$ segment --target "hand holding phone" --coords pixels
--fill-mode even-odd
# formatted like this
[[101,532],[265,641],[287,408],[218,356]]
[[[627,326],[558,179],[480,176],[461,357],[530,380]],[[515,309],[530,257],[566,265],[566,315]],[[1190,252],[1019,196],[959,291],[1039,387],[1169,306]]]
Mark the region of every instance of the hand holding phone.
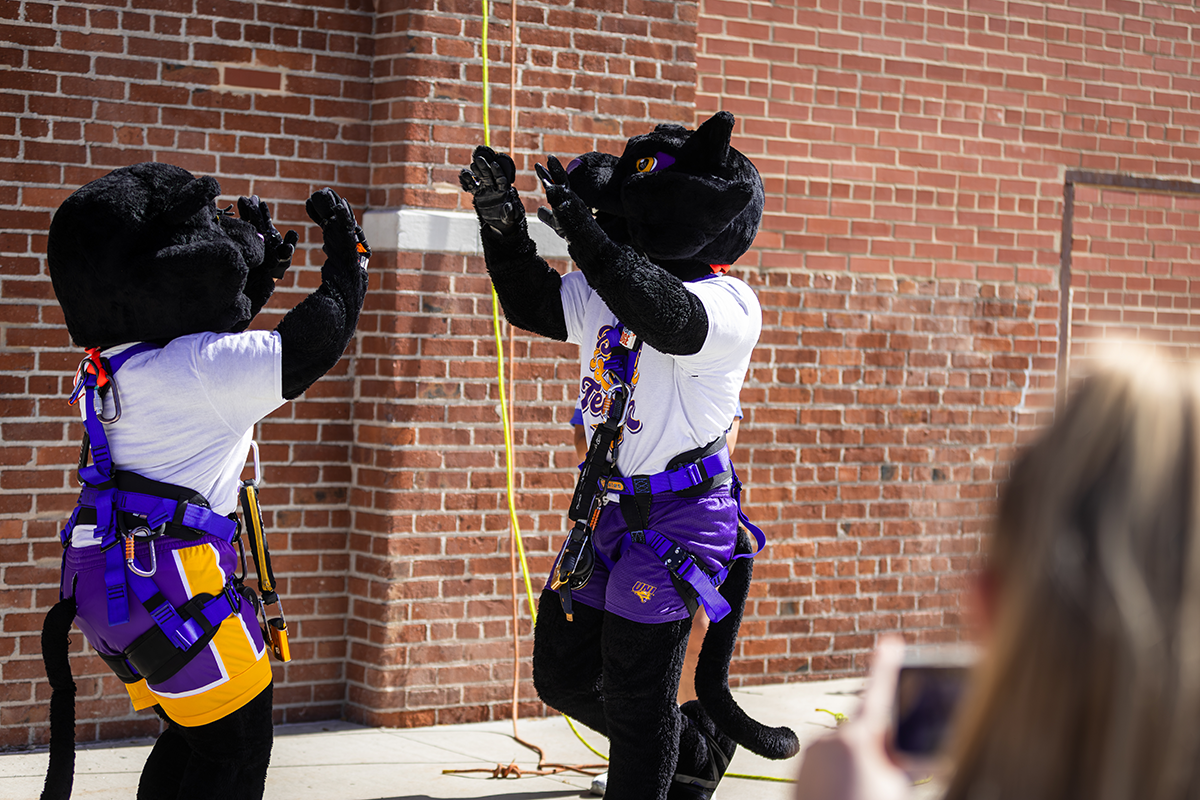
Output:
[[950,727],[968,682],[972,665],[976,658],[973,650],[958,647],[944,648],[910,649],[906,654],[897,679],[889,743],[897,758],[907,765],[931,761],[944,752]]
[[911,780],[889,757],[885,747],[898,672],[903,658],[904,646],[898,636],[882,638],[876,649],[870,677],[863,695],[863,702],[858,712],[832,734],[813,743],[806,750],[797,783],[796,800],[903,800],[911,795]]

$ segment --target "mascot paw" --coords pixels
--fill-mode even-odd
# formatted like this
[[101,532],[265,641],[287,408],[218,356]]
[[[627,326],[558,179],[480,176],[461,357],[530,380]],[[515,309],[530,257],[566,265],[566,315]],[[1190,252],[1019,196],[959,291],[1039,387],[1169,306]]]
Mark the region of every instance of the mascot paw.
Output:
[[496,152],[484,145],[475,148],[472,162],[468,169],[461,170],[459,178],[461,187],[473,196],[473,203],[479,219],[499,233],[508,234],[517,228],[524,211],[517,193],[512,185],[516,174],[515,163],[508,155]]
[[539,207],[537,216],[540,220],[554,231],[556,235],[565,240],[567,237],[565,232],[559,224],[553,212],[544,207]]
[[323,250],[330,261],[353,264],[364,269],[371,252],[363,231],[357,222],[348,202],[331,189],[327,187],[314,193],[306,203],[306,210],[310,218],[321,227],[324,241]]
[[736,743],[717,728],[698,702],[693,700],[681,706],[680,712],[684,719],[684,724],[700,735],[694,752],[685,752],[682,738],[679,764],[667,794],[667,800],[707,800],[712,797],[716,787],[725,773],[736,750]]
[[570,241],[576,239],[589,223],[594,223],[591,211],[581,199],[570,189],[567,171],[555,156],[549,156],[546,167],[536,163],[535,171],[542,184],[548,201],[553,209],[540,208],[538,212],[539,219],[548,225],[561,237]]
[[252,225],[257,232],[263,237],[265,250],[263,267],[267,269],[274,280],[280,280],[290,266],[299,235],[293,230],[289,230],[286,235],[281,235],[272,222],[269,207],[256,196],[238,198],[237,204],[239,217]]

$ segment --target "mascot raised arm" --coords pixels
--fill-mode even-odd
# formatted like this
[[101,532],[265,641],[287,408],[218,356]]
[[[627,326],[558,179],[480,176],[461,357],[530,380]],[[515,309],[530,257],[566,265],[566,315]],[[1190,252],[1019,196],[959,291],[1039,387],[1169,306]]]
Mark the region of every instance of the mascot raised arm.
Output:
[[[694,131],[670,124],[629,140],[621,156],[588,152],[564,167],[554,158],[536,168],[550,206],[538,215],[562,236],[579,271],[561,275],[537,255],[514,183],[515,165],[509,157],[481,146],[459,178],[477,210],[487,269],[508,320],[519,328],[580,346],[580,405],[591,439],[569,514],[572,526],[540,599],[533,659],[534,685],[544,702],[610,738],[610,765],[606,795],[615,800],[694,800],[711,797],[738,744],[769,758],[790,758],[799,748],[792,730],[765,727],[741,712],[728,690],[728,668],[750,581],[751,557],[765,544],[761,532],[740,513],[740,488],[724,441],[761,327],[761,308],[750,287],[725,272],[751,245],[761,220],[765,193],[754,165],[730,145],[734,117],[720,111]],[[696,678],[697,700],[678,707],[676,697],[693,612],[702,603],[713,623],[701,649]],[[739,520],[758,540],[739,534]]]
[[[261,799],[272,745],[272,672],[266,652],[288,661],[287,629],[281,612],[269,619],[265,607],[278,604],[254,481],[240,482],[256,422],[299,395],[337,363],[353,335],[366,292],[369,249],[347,203],[329,188],[318,191],[306,202],[309,215],[322,229],[325,257],[321,284],[270,331],[246,330],[290,264],[297,234],[280,235],[259,198],[239,198],[238,215],[217,208],[218,182],[163,163],[142,163],[114,171],[78,189],[57,209],[48,234],[48,268],[71,338],[88,353],[80,364],[71,401],[79,403],[85,431],[78,469],[82,494],[61,535],[64,551],[59,603],[48,613],[41,643],[52,692],[50,765],[43,800],[70,797],[74,776],[74,688],[67,653],[67,634],[75,621],[97,653],[124,683],[135,709],[153,708],[166,722],[141,775],[138,799]],[[244,583],[245,559],[239,555],[243,522],[257,570],[258,592]]]

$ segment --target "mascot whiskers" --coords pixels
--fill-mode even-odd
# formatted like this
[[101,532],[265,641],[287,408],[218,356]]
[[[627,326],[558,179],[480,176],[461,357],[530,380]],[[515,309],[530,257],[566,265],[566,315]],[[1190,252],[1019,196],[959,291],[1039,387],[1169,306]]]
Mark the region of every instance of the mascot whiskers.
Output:
[[[738,744],[768,758],[788,758],[799,750],[795,734],[787,728],[768,728],[744,715],[729,693],[728,668],[749,586],[752,558],[765,539],[740,511],[740,488],[724,441],[761,327],[761,307],[749,286],[725,272],[750,247],[761,220],[764,197],[761,179],[749,159],[730,146],[734,117],[721,111],[693,131],[671,124],[631,139],[620,157],[592,151],[563,166],[554,158],[536,168],[552,210],[541,209],[538,215],[564,238],[578,271],[561,276],[540,258],[528,234],[523,206],[513,186],[516,166],[509,157],[481,146],[459,178],[477,210],[487,268],[508,320],[517,327],[580,347],[580,403],[591,442],[568,514],[573,525],[540,599],[533,658],[534,685],[544,702],[610,738],[610,766],[606,795],[615,800],[694,800],[711,797]],[[697,700],[678,708],[676,697],[692,614],[701,603],[713,622],[702,646],[696,677]],[[739,533],[739,521],[756,539]]]
[[[49,230],[48,260],[52,283],[74,343],[86,349],[71,400],[79,403],[85,430],[79,465],[80,500],[61,534],[64,551],[59,603],[48,613],[42,636],[43,656],[52,688],[50,763],[43,800],[70,797],[74,763],[74,689],[66,648],[72,621],[124,684],[136,709],[152,708],[168,723],[152,749],[139,781],[138,800],[253,800],[262,797],[272,744],[272,672],[266,651],[289,659],[282,609],[269,618],[265,607],[278,604],[253,481],[239,482],[256,422],[301,394],[337,362],[355,332],[366,289],[369,249],[347,203],[327,188],[308,199],[307,212],[322,229],[325,257],[320,286],[286,314],[274,331],[246,331],[290,264],[297,234],[280,235],[259,198],[239,198],[238,215],[217,208],[218,182],[167,164],[143,163],[113,171],[75,191],[57,210]],[[258,592],[244,583],[245,554],[239,555],[243,522],[258,573]]]

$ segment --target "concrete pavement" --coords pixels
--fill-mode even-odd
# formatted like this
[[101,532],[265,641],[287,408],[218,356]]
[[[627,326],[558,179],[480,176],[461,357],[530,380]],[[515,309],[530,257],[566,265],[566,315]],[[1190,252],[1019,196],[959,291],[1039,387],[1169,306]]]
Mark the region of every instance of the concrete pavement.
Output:
[[[537,800],[587,797],[591,778],[569,772],[553,776],[494,779],[488,773],[442,774],[444,769],[491,768],[516,762],[523,770],[536,767],[536,755],[512,739],[512,722],[504,721],[404,729],[371,728],[334,721],[323,723],[278,726],[265,798],[271,800],[447,800],[454,798]],[[848,713],[857,707],[860,679],[839,680],[755,687],[734,691],[738,702],[752,716],[770,725],[790,725],[805,744],[830,730],[834,719],[816,708]],[[146,739],[82,747],[78,750],[74,796],[78,800],[124,800],[135,796],[138,777],[152,743]],[[571,731],[562,717],[521,720],[518,729],[521,737],[543,748],[548,761],[572,765],[600,762]],[[7,800],[37,800],[43,783],[48,758],[44,750],[0,755],[0,798]],[[792,784],[726,777],[715,796],[720,800],[789,800],[795,788]],[[738,749],[729,773],[795,778],[799,759],[775,763]],[[583,736],[601,752],[608,752],[605,739],[578,725]],[[921,787],[918,796],[935,797],[931,787]]]

